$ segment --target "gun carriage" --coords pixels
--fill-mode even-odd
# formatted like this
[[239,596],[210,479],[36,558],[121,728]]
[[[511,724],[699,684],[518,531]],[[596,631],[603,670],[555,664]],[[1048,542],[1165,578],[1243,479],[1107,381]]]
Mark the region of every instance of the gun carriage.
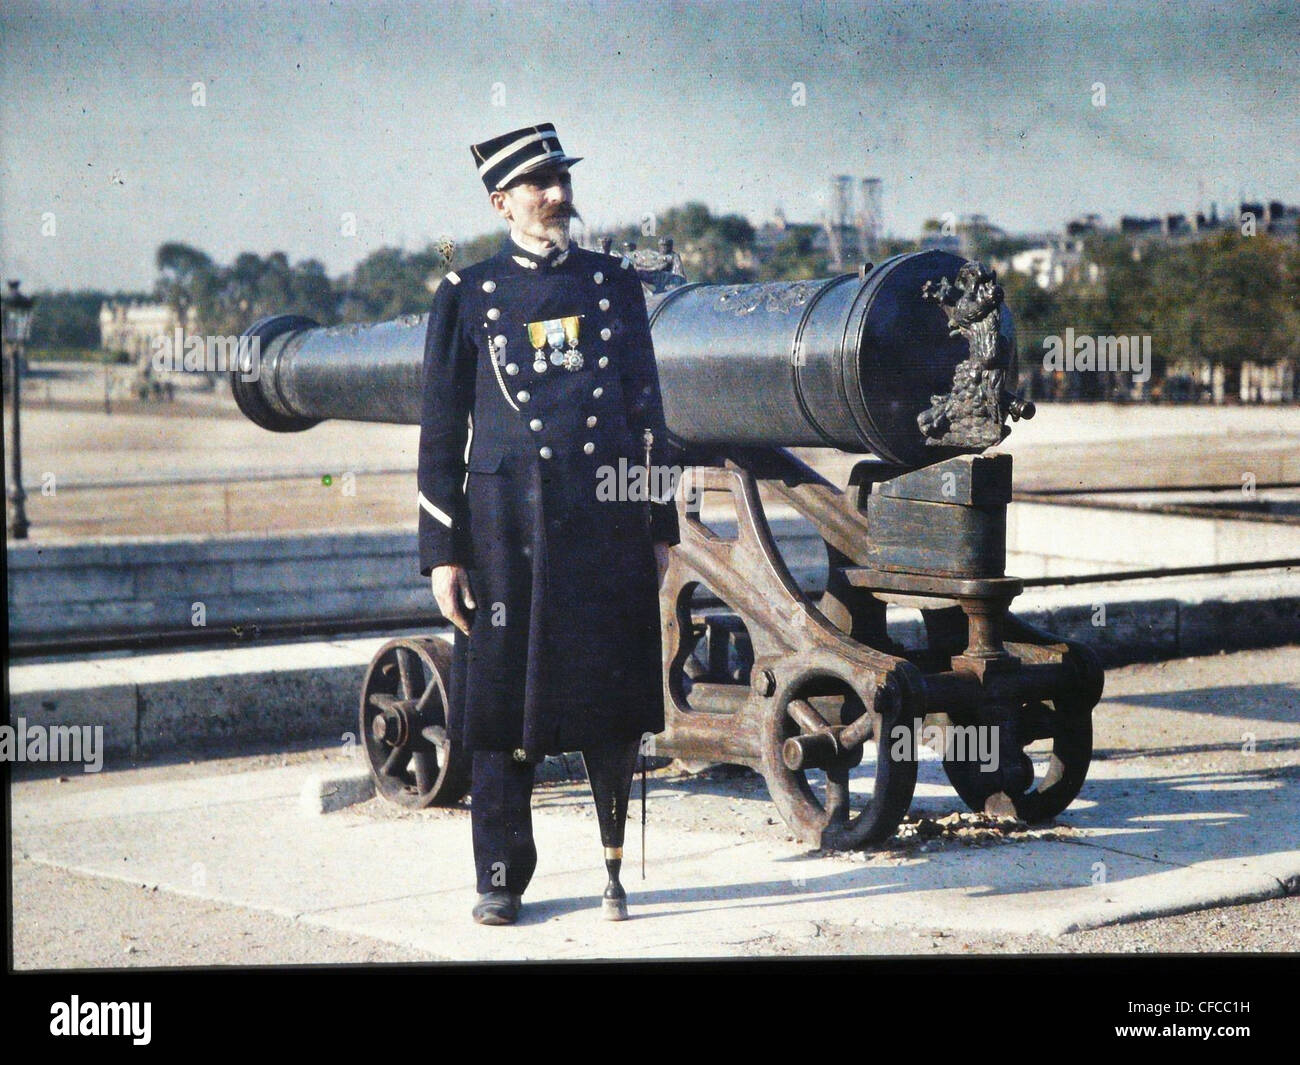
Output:
[[[817,280],[736,285],[687,284],[667,241],[658,251],[631,251],[647,295],[667,426],[685,458],[677,498],[681,531],[661,593],[666,729],[654,740],[654,754],[746,765],[760,772],[781,815],[799,838],[817,847],[849,850],[879,843],[892,834],[912,802],[921,736],[981,730],[995,744],[945,743],[943,767],[956,792],[973,809],[1039,821],[1057,816],[1077,796],[1091,759],[1091,712],[1102,694],[1103,671],[1091,650],[1028,625],[1009,610],[1023,583],[1005,573],[1006,511],[1012,488],[1012,457],[987,451],[1010,433],[1005,423],[1035,413],[1007,387],[1015,381],[1014,332],[995,274],[941,250],[900,255],[850,274]],[[260,374],[231,374],[236,401],[249,419],[272,431],[300,431],[328,418],[419,424],[425,318],[416,315],[377,325],[324,328],[300,316],[274,316],[248,330],[260,342]],[[444,729],[451,649],[435,636],[392,640],[378,651],[362,684],[360,725],[377,790],[395,802],[416,806],[454,803],[470,789],[467,754],[452,748]],[[774,501],[806,519],[824,542],[828,566],[825,591],[816,602],[798,586],[773,536],[766,509]],[[807,445],[863,455],[840,489],[788,449]],[[918,607],[924,620],[924,646],[903,646],[888,631],[886,605]],[[716,498],[735,511],[734,531],[706,520],[705,503]],[[875,770],[851,775],[866,760]]]

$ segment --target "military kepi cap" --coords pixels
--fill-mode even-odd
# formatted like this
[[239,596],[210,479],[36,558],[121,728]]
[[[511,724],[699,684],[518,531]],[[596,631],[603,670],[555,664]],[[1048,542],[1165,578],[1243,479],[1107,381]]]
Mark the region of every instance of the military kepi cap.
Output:
[[564,164],[571,165],[583,158],[567,156],[562,149],[553,124],[544,123],[525,127],[470,146],[480,176],[489,192],[502,188],[522,175],[542,167]]

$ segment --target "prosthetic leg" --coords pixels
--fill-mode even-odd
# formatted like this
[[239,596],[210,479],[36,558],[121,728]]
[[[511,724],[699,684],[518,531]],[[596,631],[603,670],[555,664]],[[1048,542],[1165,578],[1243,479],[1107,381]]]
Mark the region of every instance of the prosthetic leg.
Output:
[[609,880],[602,898],[602,915],[606,920],[619,921],[627,919],[626,893],[619,879],[621,868],[624,837],[631,785],[640,744],[640,736],[582,752],[597,813]]

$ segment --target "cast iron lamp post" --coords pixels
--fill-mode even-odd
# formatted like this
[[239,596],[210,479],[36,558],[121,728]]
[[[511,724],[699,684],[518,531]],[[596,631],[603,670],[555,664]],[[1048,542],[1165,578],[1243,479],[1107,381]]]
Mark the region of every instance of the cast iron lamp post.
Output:
[[25,512],[25,494],[22,481],[20,414],[20,388],[23,352],[31,330],[34,300],[19,292],[20,281],[10,280],[8,293],[3,297],[3,341],[9,357],[9,378],[12,406],[8,447],[10,462],[8,492],[8,536],[13,539],[27,539],[29,525]]

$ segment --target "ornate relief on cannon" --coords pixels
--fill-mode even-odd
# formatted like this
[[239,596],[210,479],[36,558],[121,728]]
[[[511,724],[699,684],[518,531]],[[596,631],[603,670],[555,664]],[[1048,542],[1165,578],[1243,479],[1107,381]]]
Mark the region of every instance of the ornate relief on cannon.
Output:
[[949,320],[949,335],[963,337],[968,342],[969,356],[955,367],[951,391],[945,394],[931,396],[931,406],[916,419],[930,446],[984,448],[998,444],[1011,431],[1003,424],[1008,413],[1014,418],[1033,417],[1032,405],[1019,400],[1004,387],[1011,364],[1011,345],[1000,329],[1004,294],[995,273],[977,261],[968,261],[958,270],[954,283],[943,277],[937,283],[927,279],[922,288],[922,298],[937,302]]

